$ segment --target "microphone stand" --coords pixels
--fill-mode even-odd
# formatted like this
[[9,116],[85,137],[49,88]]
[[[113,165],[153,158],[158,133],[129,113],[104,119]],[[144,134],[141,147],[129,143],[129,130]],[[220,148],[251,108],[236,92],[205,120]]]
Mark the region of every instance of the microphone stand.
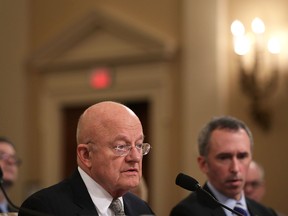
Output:
[[18,211],[19,209],[19,207],[15,205],[14,206],[14,202],[13,204],[12,202],[9,198],[4,188],[2,182],[3,184],[3,180],[1,178],[0,183],[0,187],[3,194],[9,204],[14,210]]
[[199,187],[198,190],[199,190],[215,202],[222,207],[239,216],[245,216],[243,215],[242,214],[238,212],[233,209],[232,209],[227,206],[223,204],[217,200],[208,192],[201,187]]
[[44,213],[43,213],[29,209],[23,208],[21,208],[15,205],[9,198],[3,186],[3,172],[1,166],[0,168],[0,187],[3,194],[9,204],[15,211],[19,211],[20,210],[24,213],[28,214],[30,216],[52,216],[52,215]]
[[197,180],[185,174],[181,173],[179,173],[176,178],[176,182],[175,180],[176,185],[177,185],[187,190],[192,191],[198,192],[203,194],[204,196],[204,197],[208,198],[208,201],[212,201],[214,205],[215,204],[218,205],[228,210],[236,215],[241,216],[245,216],[240,213],[236,211],[221,203],[216,199],[207,191],[201,187]]

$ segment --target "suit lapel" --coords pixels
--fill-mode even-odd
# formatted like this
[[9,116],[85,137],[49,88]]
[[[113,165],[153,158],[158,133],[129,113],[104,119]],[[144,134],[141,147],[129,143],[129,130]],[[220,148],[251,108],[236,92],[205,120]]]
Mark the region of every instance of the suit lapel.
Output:
[[[257,209],[253,207],[253,204],[248,200],[250,199],[245,199],[246,201],[247,207],[250,214],[250,216],[260,216],[261,214],[260,215]],[[218,208],[213,208],[213,215],[217,216],[221,216],[221,215],[225,216],[226,215],[225,212],[222,207]],[[206,183],[203,187],[203,189],[210,193],[214,198],[215,198],[215,197],[211,191],[210,190],[207,184]]]
[[247,198],[246,201],[247,206],[250,216],[259,216],[260,215],[257,210],[258,209],[255,209],[251,203]]
[[[199,201],[210,208],[211,210],[211,214],[214,216],[226,216],[225,212],[221,206],[212,200],[210,199],[212,198],[207,198],[207,195],[200,191],[197,194],[198,198],[199,196]],[[210,190],[207,184],[204,184],[203,189],[209,193],[210,195],[216,199],[216,198],[212,192]]]
[[79,171],[78,173],[78,169],[71,177],[68,181],[71,186],[73,197],[74,202],[79,208],[78,216],[98,216],[98,214],[95,206],[92,200],[84,183],[81,177]]
[[124,210],[126,215],[135,215],[135,211],[134,213],[133,208],[130,207],[134,205],[133,204],[129,198],[126,198],[128,197],[124,195],[123,198],[124,206]]

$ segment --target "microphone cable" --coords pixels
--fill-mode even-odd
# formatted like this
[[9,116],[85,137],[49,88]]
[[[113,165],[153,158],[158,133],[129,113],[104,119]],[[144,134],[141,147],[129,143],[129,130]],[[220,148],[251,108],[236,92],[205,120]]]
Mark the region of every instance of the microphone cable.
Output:
[[1,166],[0,168],[0,187],[3,194],[9,204],[14,210],[18,212],[19,211],[21,210],[22,212],[27,214],[31,216],[52,216],[52,215],[44,213],[39,212],[34,210],[23,208],[21,208],[17,206],[11,201],[6,192],[3,186],[4,179],[3,178],[3,172]]
[[209,192],[202,188],[198,182],[198,181],[191,177],[182,173],[179,173],[176,178],[176,182],[175,180],[176,185],[177,185],[187,190],[192,191],[197,191],[201,193],[210,201],[222,207],[239,216],[243,216],[242,214],[236,211],[221,203],[210,194]]

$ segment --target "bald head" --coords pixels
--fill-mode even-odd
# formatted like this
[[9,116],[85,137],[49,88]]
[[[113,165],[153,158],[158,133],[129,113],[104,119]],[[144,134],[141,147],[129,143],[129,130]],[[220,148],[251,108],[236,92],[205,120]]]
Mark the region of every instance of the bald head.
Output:
[[250,165],[249,166],[248,175],[249,173],[252,177],[252,174],[256,173],[255,174],[259,180],[263,181],[264,179],[264,170],[262,166],[254,161],[251,161]]
[[83,143],[88,143],[93,140],[97,139],[98,134],[102,134],[104,128],[111,127],[112,123],[119,124],[124,124],[133,126],[136,124],[141,124],[140,120],[133,111],[124,105],[116,102],[109,101],[105,101],[93,105],[87,108],[81,116],[78,123],[77,130],[77,144]]
[[[117,197],[121,196],[128,191],[138,185],[142,174],[142,149],[137,148],[136,145],[142,145],[144,140],[143,129],[140,120],[132,110],[122,104],[109,101],[105,101],[90,106],[81,116],[78,123],[77,132],[77,162],[79,167],[95,181],[100,185],[113,197]],[[129,151],[127,155],[117,155],[115,148],[126,148],[130,147]]]

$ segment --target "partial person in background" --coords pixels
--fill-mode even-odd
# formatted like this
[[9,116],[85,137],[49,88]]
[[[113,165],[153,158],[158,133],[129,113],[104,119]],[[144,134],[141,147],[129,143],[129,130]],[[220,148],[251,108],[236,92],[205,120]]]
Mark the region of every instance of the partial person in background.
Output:
[[146,182],[144,178],[142,177],[139,184],[136,188],[131,189],[130,191],[145,201],[148,202],[148,190]]
[[[208,192],[216,198],[222,204],[240,213],[244,216],[276,216],[274,212],[262,205],[244,196],[244,186],[249,165],[252,159],[253,140],[252,133],[245,123],[233,117],[227,116],[222,116],[213,119],[206,124],[199,134],[198,139],[198,147],[199,155],[197,160],[200,170],[206,175],[207,180],[203,187]],[[234,214],[214,202],[210,202],[205,195],[198,190],[193,192],[177,204],[172,210],[170,216],[176,216],[234,216]]]
[[[10,189],[13,185],[17,179],[18,175],[18,166],[19,166],[21,162],[19,158],[17,157],[15,147],[13,143],[10,140],[5,137],[1,136],[0,139],[0,165],[2,172],[3,176],[2,177],[3,180],[2,185],[5,190],[6,191]],[[15,209],[14,209],[8,204],[6,199],[2,191],[0,191],[0,212],[5,213],[10,212],[14,212],[17,210]]]
[[252,199],[258,202],[261,202],[263,197],[264,197],[265,191],[264,170],[263,167],[259,164],[254,161],[252,161],[249,166],[248,172],[247,173],[246,180],[244,188],[245,195],[251,199]]
[[[249,168],[247,173],[246,180],[244,188],[245,196],[260,203],[262,200],[264,196],[266,191],[265,178],[265,173],[264,169],[260,164],[255,161],[252,161],[249,166]],[[276,210],[277,215],[280,216],[284,216],[286,215],[277,211]]]
[[141,122],[134,112],[124,105],[110,101],[105,101],[93,105],[86,109],[79,119],[77,129],[77,161],[78,167],[71,177],[57,184],[37,192],[28,197],[22,204],[19,212],[19,216],[28,216],[22,208],[34,210],[38,212],[47,213],[56,216],[77,216],[81,215],[118,216],[131,215],[155,215],[147,203],[129,191],[139,185],[142,174],[142,162],[143,156],[148,154],[150,150],[150,144],[144,142],[144,136]]

